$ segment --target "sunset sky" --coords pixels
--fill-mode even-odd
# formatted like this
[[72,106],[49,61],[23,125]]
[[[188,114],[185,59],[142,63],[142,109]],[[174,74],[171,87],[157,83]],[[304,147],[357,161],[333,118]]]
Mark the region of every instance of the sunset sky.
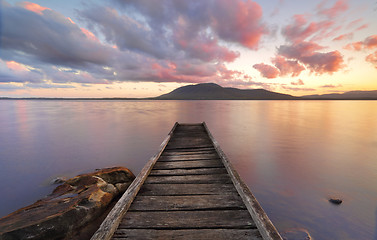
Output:
[[377,90],[377,0],[331,0],[313,1],[291,0],[248,1],[238,0],[91,0],[40,0],[31,2],[7,0],[2,0],[0,11],[0,97],[146,97],[157,96],[187,84],[213,82],[226,87],[249,88],[261,88],[297,96],[357,90]]

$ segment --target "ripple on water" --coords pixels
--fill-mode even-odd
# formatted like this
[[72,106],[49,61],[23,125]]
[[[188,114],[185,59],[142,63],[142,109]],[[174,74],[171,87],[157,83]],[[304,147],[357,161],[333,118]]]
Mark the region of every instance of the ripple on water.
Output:
[[281,233],[282,238],[285,240],[311,240],[313,239],[310,234],[306,229],[300,228],[296,228],[292,229],[289,229]]

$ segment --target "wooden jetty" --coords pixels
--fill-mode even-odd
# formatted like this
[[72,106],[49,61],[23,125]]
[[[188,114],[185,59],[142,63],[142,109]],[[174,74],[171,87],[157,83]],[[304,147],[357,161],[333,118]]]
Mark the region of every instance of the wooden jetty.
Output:
[[209,131],[205,123],[195,124],[176,124],[161,145],[157,154],[152,157],[114,207],[92,238],[92,240],[115,239],[268,239],[282,239],[277,231],[259,204],[248,188],[242,181]]

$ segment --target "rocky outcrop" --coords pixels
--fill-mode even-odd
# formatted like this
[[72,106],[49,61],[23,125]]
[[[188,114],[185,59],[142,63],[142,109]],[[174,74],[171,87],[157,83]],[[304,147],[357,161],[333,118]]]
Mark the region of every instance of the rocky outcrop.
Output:
[[38,201],[31,205],[18,210],[0,219],[0,239],[4,240],[19,239],[72,239],[80,230],[103,214],[111,203],[113,199],[117,197],[127,189],[135,177],[129,169],[121,167],[116,167],[101,170],[90,174],[84,174],[68,180],[54,190],[52,194]]

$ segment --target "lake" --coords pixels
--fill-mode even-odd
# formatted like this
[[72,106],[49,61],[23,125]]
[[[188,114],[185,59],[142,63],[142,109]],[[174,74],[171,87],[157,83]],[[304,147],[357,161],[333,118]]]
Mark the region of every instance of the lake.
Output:
[[[176,122],[205,122],[223,150],[280,232],[290,229],[306,229],[314,239],[377,239],[377,101],[74,101],[0,100],[0,188],[2,193],[0,200],[0,216],[4,216],[17,209],[30,204],[48,194],[57,186],[50,183],[55,177],[71,177],[100,168],[124,165],[137,174],[152,155],[156,153],[161,143]],[[343,199],[342,205],[333,205],[327,201],[331,196]]]

